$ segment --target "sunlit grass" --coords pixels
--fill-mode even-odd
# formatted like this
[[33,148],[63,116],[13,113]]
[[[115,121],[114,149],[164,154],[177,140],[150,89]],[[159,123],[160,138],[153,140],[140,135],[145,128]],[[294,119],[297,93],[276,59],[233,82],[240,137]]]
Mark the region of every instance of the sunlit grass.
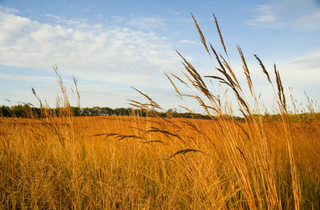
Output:
[[[243,115],[242,122],[232,117],[233,111],[226,96],[224,106],[221,106],[221,98],[214,95],[193,66],[180,54],[186,71],[181,76],[166,74],[176,91],[179,98],[191,97],[199,102],[209,119],[194,119],[161,117],[157,111],[163,109],[151,97],[139,91],[149,101],[146,105],[133,100],[129,102],[148,113],[148,117],[131,116],[73,117],[68,99],[62,80],[58,75],[63,97],[56,102],[60,111],[58,115],[40,101],[41,116],[30,114],[31,119],[9,118],[0,117],[0,209],[7,209],[320,209],[320,166],[317,161],[320,157],[320,122],[314,111],[308,114],[308,120],[291,120],[293,115],[289,115],[279,71],[274,67],[274,77],[265,69],[261,60],[257,57],[257,64],[261,65],[263,74],[273,88],[277,103],[279,114],[276,121],[267,120],[271,116],[261,112],[250,74],[240,47],[238,49],[247,80],[246,84],[240,84],[230,65],[230,61],[217,54],[212,46],[208,45],[196,21],[195,22],[201,39],[210,57],[216,57],[218,75],[208,75],[232,90],[235,95],[239,109]],[[193,89],[195,95],[183,95],[175,84],[174,79]],[[216,21],[217,28],[226,56],[228,55],[222,37],[221,32]],[[246,94],[242,91],[245,85],[249,87],[250,93]],[[253,98],[254,104],[246,102],[249,97]]]

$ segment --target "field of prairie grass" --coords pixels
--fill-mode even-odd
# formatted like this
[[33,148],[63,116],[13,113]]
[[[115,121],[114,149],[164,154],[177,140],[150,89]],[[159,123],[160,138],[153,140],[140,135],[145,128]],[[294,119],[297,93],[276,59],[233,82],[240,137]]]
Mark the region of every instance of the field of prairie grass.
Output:
[[[65,88],[60,77],[59,81],[64,97],[61,104],[59,116],[48,111],[39,99],[41,105],[42,117],[22,118],[0,118],[0,209],[7,209],[320,209],[320,146],[319,142],[320,130],[320,122],[316,114],[310,108],[309,120],[291,121],[279,71],[274,67],[275,83],[257,56],[263,75],[272,84],[280,118],[277,122],[264,120],[259,110],[258,101],[242,51],[238,48],[247,82],[250,91],[250,95],[245,95],[228,61],[216,53],[212,46],[208,47],[204,37],[195,19],[194,19],[202,41],[210,57],[216,57],[218,76],[208,76],[227,86],[235,95],[239,109],[243,115],[243,121],[232,117],[233,111],[226,98],[224,107],[220,105],[221,99],[210,92],[202,78],[191,64],[179,53],[184,63],[186,80],[174,75],[166,74],[180,98],[191,97],[198,101],[210,119],[197,119],[175,118],[169,115],[162,117],[157,111],[162,108],[147,95],[139,91],[149,102],[145,104],[132,100],[130,104],[148,113],[148,117],[129,116],[73,117]],[[194,95],[183,95],[172,80],[173,78],[199,92]],[[226,50],[217,21],[215,22],[226,54]],[[252,97],[255,104],[249,104],[245,98]]]
[[[1,209],[171,209],[293,209],[295,205],[293,185],[286,133],[281,122],[266,122],[262,124],[268,144],[268,158],[261,149],[258,136],[249,123],[228,121],[222,122],[210,120],[174,119],[165,119],[117,116],[119,117],[75,117],[35,119],[1,118],[1,132],[0,177]],[[320,123],[316,121],[311,123],[290,123],[293,152],[296,167],[299,205],[302,209],[319,209],[320,168],[319,163],[319,129]],[[231,130],[223,130],[225,125]]]

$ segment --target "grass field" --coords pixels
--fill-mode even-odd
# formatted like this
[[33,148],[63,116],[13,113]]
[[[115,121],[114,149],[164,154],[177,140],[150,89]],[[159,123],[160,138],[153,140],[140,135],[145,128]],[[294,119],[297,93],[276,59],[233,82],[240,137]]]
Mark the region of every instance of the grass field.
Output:
[[[254,133],[254,127],[248,123],[240,123],[229,121],[222,122],[207,120],[177,119],[166,119],[131,117],[64,117],[66,118],[30,119],[1,118],[0,185],[1,209],[171,209],[293,209],[295,204],[291,170],[286,133],[283,128],[283,124],[278,122],[266,122],[262,124],[267,142],[268,153],[261,151],[260,134]],[[291,123],[290,129],[297,176],[299,206],[303,209],[319,209],[319,183],[320,179],[319,150],[319,129],[320,123],[316,121],[311,123]]]
[[[307,120],[290,120],[296,113],[289,112],[279,71],[274,66],[275,83],[260,59],[256,56],[264,75],[273,88],[278,114],[278,122],[266,120],[269,113],[261,113],[250,74],[240,47],[238,47],[239,54],[243,62],[243,68],[250,94],[245,94],[227,59],[217,54],[211,45],[208,46],[196,20],[194,19],[203,44],[211,59],[215,57],[217,65],[217,76],[208,76],[226,86],[235,95],[237,107],[243,115],[243,120],[236,120],[233,116],[233,111],[226,96],[219,97],[212,93],[194,67],[180,54],[185,68],[184,79],[172,74],[166,74],[176,91],[179,98],[191,97],[198,101],[210,119],[194,119],[163,117],[155,111],[162,108],[148,96],[140,92],[149,102],[145,104],[132,100],[130,104],[147,112],[149,117],[129,116],[73,117],[66,90],[59,75],[58,79],[63,95],[59,100],[59,116],[44,107],[40,99],[41,117],[30,114],[28,119],[0,117],[0,209],[320,209],[320,128],[320,120],[311,105],[307,105],[309,111]],[[193,89],[195,95],[185,95],[180,92],[173,79]],[[217,27],[226,56],[228,56],[217,21]],[[253,98],[254,104],[246,102],[249,97]]]

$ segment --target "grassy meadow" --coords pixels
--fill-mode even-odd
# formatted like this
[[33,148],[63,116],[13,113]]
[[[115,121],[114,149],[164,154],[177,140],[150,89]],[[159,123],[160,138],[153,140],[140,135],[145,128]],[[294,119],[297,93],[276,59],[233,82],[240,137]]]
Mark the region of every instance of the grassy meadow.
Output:
[[[288,149],[287,135],[282,122],[263,122],[261,126],[267,145],[262,144],[260,131],[255,123],[173,118],[166,119],[116,116],[118,117],[73,117],[38,119],[1,118],[1,144],[0,165],[1,209],[179,209],[293,209],[297,199],[302,209],[318,209],[320,192],[319,137],[320,121],[305,123],[290,123],[290,131],[296,177],[293,177]],[[297,198],[293,196],[297,189]]]
[[[182,59],[185,69],[184,78],[171,74],[166,74],[179,98],[191,97],[198,101],[209,119],[175,118],[169,115],[163,117],[155,110],[163,110],[151,97],[137,90],[150,102],[144,104],[130,99],[131,105],[148,113],[147,117],[135,116],[122,116],[76,117],[72,115],[66,89],[58,75],[63,97],[56,103],[61,105],[59,115],[52,112],[39,100],[41,108],[41,117],[29,113],[29,118],[0,117],[0,209],[320,209],[320,123],[318,116],[309,104],[308,120],[289,111],[279,72],[275,67],[271,75],[257,56],[257,63],[262,67],[262,74],[273,88],[278,112],[278,121],[268,120],[268,113],[261,113],[250,74],[240,47],[238,47],[239,54],[243,62],[243,70],[247,80],[246,84],[240,84],[228,60],[228,56],[217,21],[216,24],[227,59],[218,54],[210,44],[208,45],[195,19],[194,20],[203,44],[209,56],[216,64],[217,76],[207,76],[231,90],[235,96],[237,105],[243,116],[243,121],[233,117],[233,111],[226,96],[221,106],[222,97],[215,96],[206,85],[205,80],[187,60],[178,52]],[[177,87],[177,82],[190,87],[195,91],[195,95],[184,95]],[[243,86],[249,87],[250,93],[245,95]],[[254,105],[247,102],[249,97],[253,99]],[[298,116],[298,120],[291,120],[293,116]],[[186,111],[192,112],[185,107]]]

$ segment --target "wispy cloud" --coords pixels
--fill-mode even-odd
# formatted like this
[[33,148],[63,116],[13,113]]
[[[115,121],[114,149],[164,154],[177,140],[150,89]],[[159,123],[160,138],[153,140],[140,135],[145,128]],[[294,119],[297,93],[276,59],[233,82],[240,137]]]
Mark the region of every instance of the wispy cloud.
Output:
[[0,6],[0,11],[3,12],[11,14],[18,13],[20,12],[17,10],[17,9],[5,7],[1,5]]
[[[117,23],[122,23],[129,27],[136,27],[143,30],[153,30],[158,29],[166,31],[168,30],[168,25],[172,23],[193,24],[193,19],[191,18],[184,18],[178,17],[179,13],[176,13],[174,17],[163,18],[155,16],[151,17],[139,16],[134,15],[120,16],[112,16],[111,19]],[[201,18],[197,20],[201,21]]]
[[19,75],[10,74],[6,74],[0,73],[0,79],[15,81],[24,82],[32,82],[45,81],[56,82],[57,80],[57,78],[53,77],[37,76]]
[[111,17],[114,21],[119,23],[120,22],[125,22],[129,19],[127,17],[121,16],[113,16]]
[[166,20],[162,18],[137,17],[135,18],[133,18],[126,22],[126,24],[130,26],[134,26],[139,27],[143,29],[149,29],[147,30],[154,29],[158,29],[156,28],[165,29],[166,27]]
[[315,12],[309,15],[304,16],[296,19],[293,23],[293,24],[297,25],[302,28],[310,29],[314,29],[319,30],[320,28],[320,11],[316,12]]
[[272,28],[287,28],[295,30],[320,30],[320,12],[314,1],[310,0],[301,1],[299,0],[294,0],[290,1],[284,0],[280,2],[272,4],[260,5],[256,6],[252,11],[253,15],[252,19],[245,22],[245,24],[257,27]]
[[181,12],[177,11],[169,10],[167,12],[170,14],[177,15],[175,16],[181,15]]
[[320,73],[320,53],[317,54],[300,58],[287,62],[279,64],[279,69],[283,69],[284,71],[282,72],[285,79],[285,80],[289,81],[294,84],[303,86],[306,88],[309,86],[317,87],[319,83]]
[[254,23],[270,23],[275,22],[276,18],[275,14],[273,14],[272,7],[273,6],[267,5],[261,5],[257,7],[255,11],[260,14],[259,15],[253,22]]
[[194,41],[190,40],[182,40],[179,42],[183,43],[192,44],[201,45],[201,43],[199,42]]
[[286,65],[299,66],[300,68],[302,67],[306,69],[320,69],[320,53],[314,55],[301,58],[296,59],[288,62],[284,63]]
[[140,16],[142,17],[136,16],[131,15],[129,16],[112,16],[112,18],[115,22],[119,23],[123,23],[128,26],[131,27],[137,27],[141,29],[147,30],[151,30],[158,29],[166,30],[166,25],[169,20],[165,18],[151,17],[146,17]]
[[58,23],[66,23],[68,25],[73,25],[80,28],[88,28],[91,26],[85,22],[87,22],[87,19],[80,19],[70,20],[62,19],[61,17],[50,14],[46,14],[45,16],[53,19]]

